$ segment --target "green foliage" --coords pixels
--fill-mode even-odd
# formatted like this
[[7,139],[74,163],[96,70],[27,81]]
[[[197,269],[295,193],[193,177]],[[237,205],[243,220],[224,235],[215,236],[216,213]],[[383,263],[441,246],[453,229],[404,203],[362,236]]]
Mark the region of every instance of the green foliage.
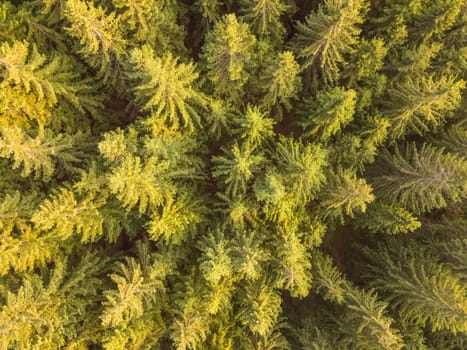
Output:
[[396,244],[394,240],[390,240],[385,244],[379,244],[376,249],[362,248],[362,252],[368,261],[366,269],[366,278],[370,279],[372,285],[387,294],[387,298],[393,307],[397,308],[401,318],[407,322],[423,326],[428,324],[433,331],[448,330],[454,333],[466,331],[467,323],[466,319],[467,307],[465,297],[465,286],[445,267],[437,263],[435,258],[424,249],[413,244],[407,244],[403,246]]
[[247,106],[246,112],[240,116],[234,119],[234,123],[238,125],[238,129],[235,132],[239,134],[246,144],[252,145],[253,147],[264,141],[265,141],[274,135],[273,128],[275,122],[271,119],[266,117],[265,113],[261,112],[260,108],[258,107]]
[[394,87],[388,90],[387,102],[385,109],[385,114],[389,117],[391,124],[389,135],[393,141],[401,137],[410,132],[414,132],[418,134],[422,134],[431,128],[439,126],[444,120],[446,114],[458,107],[461,99],[461,91],[465,86],[464,80],[457,80],[453,77],[443,76],[437,79],[430,76],[425,78],[408,79],[398,84]]
[[275,147],[273,157],[277,164],[279,172],[284,175],[285,183],[289,187],[290,191],[300,198],[308,199],[314,195],[321,187],[325,180],[323,170],[326,166],[327,151],[320,146],[312,144],[305,144],[299,141],[295,141],[289,138],[282,137]]
[[16,41],[11,45],[4,43],[0,46],[0,65],[1,69],[0,74],[2,89],[11,86],[19,86],[27,93],[32,92],[38,101],[44,100],[47,106],[51,106],[55,105],[59,102],[59,98],[63,98],[80,112],[85,111],[83,109],[92,110],[99,105],[99,99],[89,97],[93,89],[89,86],[91,80],[85,81],[80,78],[81,68],[75,65],[70,57],[61,55],[53,52],[50,58],[39,53],[36,47],[25,42]]
[[[332,340],[317,327],[308,330],[302,334],[302,343],[310,344],[313,349],[319,345],[329,349],[334,341],[339,349],[371,349],[375,348],[382,349],[402,349],[402,340],[397,330],[392,327],[393,320],[385,315],[387,303],[378,300],[375,290],[365,291],[355,287],[343,277],[333,264],[331,258],[323,254],[319,251],[315,251],[313,257],[314,266],[313,275],[316,280],[318,293],[326,300],[341,305],[336,314],[330,317],[334,328],[338,326],[337,341]],[[311,341],[307,339],[310,333],[314,333],[317,339]]]
[[346,304],[348,311],[346,316],[343,322],[337,321],[338,325],[340,325],[345,336],[342,342],[349,348],[353,348],[370,349],[374,348],[387,349],[402,349],[403,344],[400,336],[397,331],[391,327],[393,320],[385,315],[385,311],[387,304],[378,300],[375,291],[366,292],[358,289],[349,288],[346,292]]
[[413,143],[409,143],[402,148],[396,147],[393,154],[386,150],[381,154],[379,165],[375,170],[382,167],[386,170],[386,174],[379,174],[373,178],[374,185],[376,194],[388,201],[400,204],[405,208],[418,214],[437,208],[445,207],[448,200],[459,201],[466,196],[466,187],[467,165],[465,159],[455,154],[445,152],[443,148],[438,148],[429,144],[424,144],[417,146]]
[[263,337],[267,335],[275,324],[278,318],[281,308],[281,299],[277,292],[273,290],[269,284],[265,281],[261,281],[253,283],[249,283],[245,285],[245,292],[246,298],[242,302],[242,308],[240,312],[241,321],[246,324],[252,333]]
[[221,100],[213,100],[209,102],[209,112],[206,117],[206,119],[209,125],[209,133],[212,134],[215,138],[219,139],[222,134],[230,133],[231,126],[235,117],[232,109],[231,105]]
[[59,246],[57,241],[54,237],[42,236],[38,230],[33,230],[30,226],[23,228],[20,235],[13,236],[7,233],[1,235],[2,241],[0,248],[0,276],[8,274],[11,269],[18,273],[31,271],[38,266],[44,266],[59,254]]
[[372,233],[382,233],[394,235],[396,234],[412,232],[421,227],[421,223],[408,211],[400,207],[394,205],[390,206],[379,202],[370,206],[366,214],[361,216],[357,221],[358,225]]
[[444,132],[440,135],[436,135],[436,137],[430,138],[430,141],[438,146],[446,148],[448,151],[459,154],[465,158],[467,155],[467,128],[460,125],[454,125],[449,129]]
[[86,197],[80,200],[75,197],[74,193],[67,189],[63,188],[56,194],[51,196],[51,198],[42,202],[39,208],[34,214],[31,219],[37,229],[44,231],[51,231],[54,236],[63,240],[67,239],[76,233],[81,235],[82,242],[93,240],[102,234],[103,217],[98,209],[99,205],[93,201],[93,197]]
[[248,145],[239,146],[238,144],[234,144],[230,149],[224,148],[223,151],[225,155],[213,157],[213,161],[215,165],[213,171],[213,175],[220,179],[226,189],[226,193],[232,196],[246,192],[248,182],[250,181],[254,173],[258,168],[263,158],[260,154],[254,154],[254,148]]
[[22,195],[18,190],[13,193],[7,193],[2,200],[0,204],[0,231],[4,236],[10,235],[15,228],[20,231],[27,227],[28,220],[34,210],[35,205],[37,201],[36,195]]
[[194,81],[198,78],[198,74],[194,72],[195,67],[191,64],[179,64],[177,59],[170,54],[160,58],[155,58],[153,51],[150,47],[144,46],[140,49],[134,49],[131,53],[130,62],[133,71],[128,74],[131,80],[135,81],[136,87],[134,88],[136,99],[143,109],[150,112],[153,118],[159,118],[167,122],[173,128],[185,127],[192,130],[195,126],[199,125],[200,119],[195,107],[203,105],[204,101],[203,95],[194,89]]
[[307,68],[311,67],[320,73],[325,81],[333,82],[337,80],[340,70],[346,59],[346,55],[353,52],[357,43],[360,32],[357,26],[362,22],[361,12],[365,9],[363,1],[357,0],[353,1],[333,0],[327,0],[315,12],[311,12],[306,18],[304,23],[297,23],[297,33],[293,42],[294,50],[297,54],[297,57],[302,60],[302,67]]
[[334,266],[331,258],[317,250],[314,251],[312,256],[313,270],[313,279],[315,286],[314,290],[325,300],[337,303],[338,304],[342,304],[344,300],[345,294],[346,281],[340,272]]
[[291,106],[290,100],[296,97],[302,86],[301,80],[299,76],[299,66],[294,57],[292,52],[288,51],[281,52],[278,58],[274,65],[269,68],[267,72],[267,79],[265,79],[265,89],[267,92],[263,99],[263,103],[268,109],[279,104],[284,105],[286,109],[290,110]]
[[230,243],[223,236],[222,232],[216,232],[216,234],[210,233],[202,243],[202,257],[200,263],[200,271],[207,282],[214,287],[218,286],[223,279],[229,279],[233,274],[233,263],[231,257],[231,248]]
[[372,187],[363,179],[355,177],[355,173],[350,170],[338,169],[335,173],[331,173],[329,179],[324,199],[322,203],[323,207],[327,209],[327,214],[340,219],[343,220],[343,214],[353,217],[355,210],[365,213],[368,203],[371,203],[375,198],[372,192]]
[[466,347],[466,289],[467,162],[466,155],[467,6],[465,0],[226,0],[137,0],[58,0],[6,1],[0,2],[0,349],[119,349],[220,349],[271,350],[286,349],[347,350],[458,350]]
[[74,140],[70,135],[60,134],[56,136],[48,129],[39,129],[39,134],[35,137],[30,137],[21,129],[17,127],[6,127],[1,129],[0,150],[0,157],[9,158],[13,158],[13,169],[21,168],[21,176],[26,177],[34,173],[34,178],[49,181],[56,172],[58,167],[63,168],[72,168],[73,163],[79,163],[79,156],[84,156],[79,154],[76,144],[80,139],[80,135],[76,135]]
[[64,5],[64,15],[70,25],[65,28],[70,37],[77,39],[79,44],[77,52],[105,81],[115,81],[114,74],[125,53],[125,42],[122,36],[120,29],[119,21],[114,12],[107,13],[101,6],[95,7],[93,3],[85,2],[78,0],[67,0]]
[[131,2],[120,0],[111,0],[117,10],[118,14],[117,20],[120,26],[131,40],[131,44],[148,44],[162,52],[174,50],[180,51],[182,46],[181,42],[183,38],[182,28],[177,24],[177,9],[171,4],[164,4],[164,1],[155,1],[147,0],[135,2]]
[[138,209],[141,214],[145,212],[149,209],[153,209],[162,204],[165,198],[170,198],[173,190],[168,175],[168,169],[169,165],[166,161],[158,162],[153,158],[143,161],[140,157],[130,156],[123,160],[121,164],[112,169],[112,173],[109,174],[108,183],[110,191],[121,201],[124,207],[128,210],[139,204]]
[[147,227],[148,233],[153,240],[157,240],[162,237],[168,242],[178,243],[186,238],[187,234],[194,231],[195,225],[201,222],[203,218],[203,210],[201,202],[183,195],[175,199],[169,197],[165,202],[163,207],[153,212]]
[[310,100],[306,100],[302,108],[302,118],[300,124],[303,127],[305,135],[313,135],[318,134],[319,139],[325,141],[337,133],[347,124],[352,121],[355,110],[356,94],[354,90],[347,90],[337,87],[323,91],[319,91],[314,99]]
[[145,276],[140,266],[134,259],[128,258],[126,264],[118,263],[118,273],[110,275],[111,280],[117,285],[117,290],[110,290],[103,292],[106,300],[103,304],[104,308],[101,318],[103,326],[126,326],[132,320],[142,316],[147,308],[144,304],[150,303],[152,298],[156,297],[155,290],[162,288],[161,281],[151,281],[149,276]]
[[[29,346],[44,348],[54,348],[58,346],[65,346],[77,333],[86,332],[88,327],[96,326],[90,321],[95,315],[93,309],[96,305],[93,299],[97,295],[101,282],[97,275],[102,268],[103,261],[99,261],[96,255],[86,254],[78,262],[67,267],[66,262],[59,262],[55,268],[50,270],[50,278],[46,282],[39,276],[27,275],[22,279],[20,285],[15,292],[9,291],[6,302],[3,306],[0,315],[0,323],[2,331],[1,346],[6,349],[11,347],[22,348]],[[85,325],[79,324],[86,320]]]
[[284,32],[284,27],[280,20],[280,16],[288,9],[288,5],[281,0],[242,0],[241,4],[243,12],[245,13],[244,19],[248,24],[249,22],[255,34],[262,36],[268,35],[274,38],[280,38]]
[[305,297],[308,295],[311,285],[311,265],[306,247],[304,245],[300,240],[296,233],[292,232],[281,232],[280,244],[277,255],[279,267],[278,270],[280,276],[279,281],[281,287],[289,291],[293,297]]
[[206,62],[207,76],[214,86],[214,90],[216,94],[231,100],[236,101],[242,97],[243,93],[242,88],[248,80],[249,76],[247,69],[252,62],[253,58],[253,48],[257,39],[249,32],[248,25],[239,22],[234,14],[230,14],[224,17],[222,21],[217,22],[213,30],[208,33],[206,38],[206,42],[203,48],[203,58]]

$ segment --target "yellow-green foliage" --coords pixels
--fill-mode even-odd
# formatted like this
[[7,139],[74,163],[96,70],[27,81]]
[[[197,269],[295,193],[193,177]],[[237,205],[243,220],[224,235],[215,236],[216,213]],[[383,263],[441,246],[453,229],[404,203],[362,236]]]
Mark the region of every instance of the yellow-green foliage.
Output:
[[175,349],[276,350],[302,349],[325,350],[455,350],[465,348],[466,316],[467,136],[466,132],[467,12],[465,0],[225,0],[132,0],[5,0],[0,2],[0,350],[73,350],[90,349],[123,350]]

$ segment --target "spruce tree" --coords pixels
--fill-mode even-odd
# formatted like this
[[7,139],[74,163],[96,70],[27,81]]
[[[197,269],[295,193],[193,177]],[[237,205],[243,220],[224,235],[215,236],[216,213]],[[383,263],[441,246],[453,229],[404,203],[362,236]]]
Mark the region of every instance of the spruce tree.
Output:
[[457,80],[453,77],[443,76],[437,79],[430,76],[421,78],[408,79],[396,85],[388,91],[387,102],[385,108],[385,113],[389,118],[391,122],[389,133],[390,138],[394,141],[411,132],[422,134],[443,123],[446,114],[458,107],[461,99],[461,91],[465,86],[464,80]]
[[238,101],[244,95],[243,87],[249,79],[248,67],[253,63],[253,50],[256,40],[254,36],[250,32],[247,24],[240,22],[234,14],[229,14],[216,24],[213,30],[207,34],[206,41],[203,47],[203,58],[206,63],[207,77],[212,83],[216,94],[229,100]]
[[423,326],[428,325],[433,331],[446,330],[456,333],[466,331],[467,324],[466,317],[465,288],[458,278],[451,273],[446,267],[437,263],[436,258],[421,247],[417,247],[412,244],[402,246],[393,240],[387,240],[386,244],[381,243],[373,251],[366,247],[361,250],[368,262],[365,275],[370,281],[370,284],[387,294],[387,298],[393,307],[397,309],[401,317],[408,322]]
[[345,0],[200,0],[186,1],[164,0],[53,0],[15,1],[0,2],[0,349],[219,349],[456,350],[466,348],[466,265],[467,185],[465,100],[467,13],[465,0],[397,0],[391,1]]
[[304,23],[297,23],[297,33],[294,38],[293,43],[294,50],[301,61],[304,69],[311,68],[315,74],[319,73],[323,80],[333,82],[337,80],[342,66],[346,61],[346,55],[353,52],[358,41],[358,36],[360,32],[358,25],[362,23],[361,13],[365,8],[364,2],[357,0],[353,1],[330,0],[323,3],[315,12],[311,12],[306,18]]
[[191,64],[179,64],[177,59],[170,54],[161,58],[155,58],[153,51],[150,47],[144,46],[140,49],[135,49],[131,52],[130,63],[132,66],[132,71],[128,73],[130,79],[134,81],[136,85],[134,90],[136,99],[143,109],[151,113],[151,118],[158,118],[168,122],[169,126],[176,129],[180,127],[184,127],[191,130],[200,124],[200,118],[196,108],[204,104],[204,100],[203,95],[194,88],[194,83],[198,76],[195,72],[195,67]]
[[423,144],[419,146],[413,143],[409,143],[401,148],[397,146],[392,154],[387,150],[383,151],[374,170],[385,168],[387,173],[376,175],[373,179],[376,194],[392,202],[397,202],[405,208],[418,214],[437,208],[445,207],[448,201],[461,201],[466,195],[466,168],[465,159],[455,154],[445,152],[443,148],[438,148],[430,144]]

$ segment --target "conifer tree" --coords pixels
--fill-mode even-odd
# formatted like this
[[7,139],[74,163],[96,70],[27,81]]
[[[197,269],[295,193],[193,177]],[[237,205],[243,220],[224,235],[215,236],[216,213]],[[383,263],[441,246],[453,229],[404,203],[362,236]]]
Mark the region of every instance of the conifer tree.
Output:
[[251,27],[255,34],[262,36],[269,35],[278,40],[285,31],[283,25],[280,20],[280,16],[283,15],[288,8],[286,3],[281,0],[242,0],[241,5],[242,11],[244,14],[244,20],[251,25]]
[[208,23],[212,23],[218,21],[221,15],[221,9],[220,9],[222,5],[221,1],[217,0],[211,1],[213,0],[196,0],[195,5],[199,10],[200,11],[202,16]]
[[163,287],[162,283],[156,279],[146,275],[139,264],[134,259],[128,258],[124,263],[118,263],[118,273],[115,273],[110,276],[113,282],[117,284],[117,290],[109,290],[104,292],[106,300],[103,304],[104,308],[101,318],[103,326],[127,326],[131,321],[140,317],[150,308],[150,304],[157,295],[154,291],[160,291]]
[[436,137],[431,137],[429,141],[438,146],[446,148],[448,151],[459,154],[465,158],[467,155],[467,128],[460,125],[454,125],[440,135],[436,135]]
[[279,274],[279,279],[281,287],[289,291],[293,297],[305,297],[309,292],[311,285],[311,265],[306,247],[295,232],[282,231],[281,233],[279,249],[277,253],[278,261],[280,268],[278,268]]
[[338,0],[327,0],[318,8],[316,12],[311,12],[306,18],[304,23],[297,23],[297,33],[294,38],[293,44],[294,50],[301,61],[304,69],[311,67],[315,72],[319,72],[323,79],[330,82],[336,81],[343,64],[346,62],[346,55],[350,53],[354,50],[357,43],[360,30],[357,26],[362,23],[362,19],[361,14],[364,10],[364,3],[359,0],[346,1]]
[[213,161],[215,165],[213,171],[213,175],[220,179],[225,187],[226,193],[234,197],[235,196],[246,192],[248,182],[251,180],[253,174],[258,168],[263,158],[260,154],[255,154],[255,149],[248,145],[239,146],[238,144],[234,144],[230,149],[224,148],[223,152],[225,155],[213,157]]
[[110,190],[122,203],[125,208],[129,210],[139,204],[138,210],[141,214],[146,212],[149,209],[153,210],[163,203],[165,199],[172,198],[173,186],[168,176],[168,171],[169,165],[167,161],[157,162],[156,158],[150,158],[144,162],[140,157],[134,156],[129,156],[119,165],[112,169],[112,173],[109,174],[108,185]]
[[393,307],[397,308],[401,317],[408,322],[424,326],[428,323],[432,331],[447,330],[454,333],[466,331],[467,323],[466,315],[465,288],[459,280],[445,267],[437,263],[435,258],[429,254],[425,249],[409,244],[402,246],[393,240],[388,240],[386,244],[379,244],[376,249],[362,248],[362,252],[369,263],[366,270],[366,276],[371,280],[371,284],[386,294]]
[[279,171],[284,175],[285,183],[296,196],[308,199],[314,195],[321,187],[325,180],[323,170],[326,166],[327,153],[323,148],[318,145],[308,144],[288,138],[281,137],[275,148],[272,152],[272,157],[277,163]]
[[174,199],[172,197],[168,197],[162,208],[154,211],[147,225],[147,230],[150,236],[154,241],[162,237],[168,242],[178,243],[185,239],[188,235],[194,231],[196,225],[202,221],[204,212],[201,202],[182,194],[178,198]]
[[206,119],[209,125],[209,133],[213,135],[216,138],[220,138],[222,134],[227,134],[231,133],[231,128],[235,117],[233,109],[231,105],[221,100],[213,100],[208,103],[209,107],[209,111],[206,117]]
[[56,173],[59,167],[67,169],[72,168],[72,163],[79,164],[84,156],[75,145],[80,142],[80,135],[76,135],[73,139],[70,135],[60,134],[56,136],[49,130],[40,128],[37,137],[30,137],[25,134],[23,130],[17,127],[0,129],[1,134],[0,143],[0,157],[13,158],[13,169],[21,168],[21,176],[27,177],[33,174],[36,179],[40,179],[46,182]]
[[247,297],[241,301],[241,308],[240,315],[242,322],[246,324],[249,330],[254,334],[264,337],[269,333],[275,324],[279,316],[281,300],[279,295],[277,293],[267,281],[259,281],[245,284],[245,293]]
[[299,75],[299,65],[295,60],[292,52],[286,51],[280,54],[276,63],[269,68],[267,72],[267,78],[265,81],[267,92],[263,99],[263,104],[269,109],[280,104],[284,106],[287,110],[291,108],[291,102],[301,89],[302,84]]
[[358,225],[359,225],[370,232],[375,233],[395,234],[412,232],[421,227],[420,221],[409,212],[403,208],[378,202],[373,205],[370,205],[366,214],[360,216],[357,220]]
[[372,181],[374,185],[376,194],[389,201],[398,203],[405,208],[418,214],[437,208],[445,207],[448,200],[459,201],[466,196],[466,172],[467,166],[464,159],[456,155],[445,152],[443,148],[438,148],[429,144],[418,146],[412,142],[402,147],[396,147],[393,154],[387,150],[383,151],[379,160],[379,166],[373,170],[384,167],[387,173],[375,176]]
[[80,233],[82,242],[93,240],[102,234],[102,229],[103,219],[101,214],[98,209],[100,204],[93,203],[93,197],[86,197],[78,202],[73,192],[67,189],[63,188],[42,203],[37,211],[33,215],[31,220],[40,231],[52,231],[54,236],[63,240],[67,239],[75,233]]
[[363,179],[355,177],[355,173],[347,169],[339,169],[334,173],[330,174],[326,190],[324,194],[324,199],[322,203],[323,207],[327,209],[327,215],[338,219],[342,221],[344,214],[353,217],[355,209],[361,212],[366,212],[367,204],[372,202],[375,198],[372,192],[372,187]]
[[28,226],[28,220],[37,204],[38,195],[34,193],[25,195],[17,191],[14,192],[8,193],[7,192],[0,203],[0,229],[3,235],[8,236],[16,229],[20,231]]
[[270,253],[264,246],[264,235],[255,231],[247,232],[249,231],[240,231],[241,233],[237,234],[233,242],[232,251],[232,260],[237,272],[242,279],[253,281],[258,280],[262,274],[263,268],[270,259],[271,258]]
[[252,146],[256,146],[262,142],[267,140],[271,138],[274,134],[273,130],[274,122],[273,120],[267,117],[265,113],[261,111],[259,107],[247,106],[247,109],[245,113],[235,118],[234,117],[234,122],[238,127],[237,133],[239,134],[246,144],[248,144]]
[[119,0],[112,0],[112,3],[118,11],[119,14],[117,20],[124,32],[132,42],[131,44],[147,44],[161,52],[171,51],[182,52],[183,29],[178,25],[178,8],[170,4],[164,4],[164,1],[151,1],[147,0],[135,2],[130,2]]
[[[344,314],[339,317],[332,317],[339,330],[337,344],[339,348],[350,348],[369,349],[373,348],[390,349],[401,349],[403,344],[400,336],[396,330],[391,327],[393,320],[385,315],[385,311],[387,304],[378,300],[374,290],[366,291],[360,289],[354,286],[341,275],[333,265],[331,258],[316,250],[313,260],[315,264],[313,271],[316,279],[318,293],[327,300],[342,305]],[[327,343],[324,339],[323,342]]]
[[60,254],[60,243],[55,237],[47,235],[42,235],[39,231],[34,229],[30,226],[23,227],[20,234],[11,235],[7,233],[2,233],[2,243],[0,246],[0,276],[6,275],[12,270],[18,273],[32,272],[34,268],[47,266],[45,265],[57,258]]
[[277,349],[356,350],[457,350],[467,347],[466,262],[467,189],[465,81],[467,77],[467,5],[465,0],[226,0],[136,0],[40,0],[30,1],[0,1],[0,349],[179,349],[272,350]]
[[168,125],[175,129],[180,127],[184,127],[191,130],[201,122],[196,108],[204,104],[204,96],[194,88],[194,81],[199,77],[195,71],[195,67],[191,64],[178,63],[178,59],[169,54],[161,58],[154,57],[153,49],[145,45],[140,49],[134,49],[131,53],[130,62],[133,66],[133,70],[127,74],[135,82],[136,86],[134,90],[137,102],[140,103],[143,109],[150,112],[153,118],[157,118],[168,122]]
[[17,347],[21,348],[32,346],[43,348],[52,348],[76,341],[78,337],[82,336],[95,326],[92,322],[92,318],[96,316],[93,310],[96,306],[94,298],[99,291],[101,282],[98,276],[103,267],[104,259],[100,260],[95,254],[85,254],[75,263],[68,263],[64,261],[58,261],[56,267],[51,271],[49,279],[34,275],[27,275],[22,279],[16,292],[8,292],[7,299],[0,314],[0,322],[2,333],[0,344],[3,348]]
[[387,101],[384,113],[389,117],[391,124],[389,132],[389,136],[393,141],[411,132],[422,134],[426,132],[431,128],[436,127],[443,123],[445,115],[458,107],[461,99],[461,90],[466,86],[463,80],[457,80],[453,77],[443,76],[437,79],[430,76],[422,78],[408,79],[396,85],[388,91]]
[[356,93],[353,89],[347,90],[338,87],[327,90],[318,92],[315,98],[306,100],[302,108],[302,117],[300,124],[303,128],[306,135],[313,135],[318,134],[319,139],[325,141],[337,133],[347,124],[352,121],[355,111]]
[[243,95],[242,89],[249,77],[248,68],[253,63],[253,50],[256,40],[254,36],[249,31],[248,24],[240,23],[234,14],[229,14],[216,24],[213,30],[208,33],[206,37],[206,42],[203,48],[203,58],[206,63],[207,77],[212,83],[216,94],[233,101],[238,101]]
[[313,280],[316,285],[313,289],[325,300],[339,304],[343,303],[345,296],[346,281],[340,272],[336,269],[330,256],[323,254],[320,250],[315,250],[312,256]]
[[89,87],[89,81],[84,81],[80,79],[81,70],[69,57],[53,53],[50,59],[39,53],[36,47],[25,42],[16,41],[11,45],[5,42],[0,47],[1,84],[6,87],[10,84],[14,86],[20,86],[26,93],[33,92],[38,101],[43,100],[50,106],[56,105],[61,96],[81,113],[85,109],[93,111],[99,104],[99,99],[93,98],[89,96],[92,91]]
[[119,79],[114,75],[119,70],[125,51],[125,42],[122,36],[119,21],[114,12],[107,13],[101,6],[96,7],[93,3],[84,2],[80,0],[67,0],[64,5],[64,15],[70,25],[65,28],[67,32],[72,38],[76,38],[79,43],[79,50],[76,50],[90,66],[97,71],[98,75],[105,81],[110,81],[115,83]]

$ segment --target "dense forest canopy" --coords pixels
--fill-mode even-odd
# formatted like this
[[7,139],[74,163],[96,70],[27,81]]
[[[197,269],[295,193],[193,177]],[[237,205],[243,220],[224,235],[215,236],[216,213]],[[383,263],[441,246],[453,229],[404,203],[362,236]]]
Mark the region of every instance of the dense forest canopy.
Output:
[[0,0],[0,349],[85,349],[270,350],[278,349],[352,350],[456,350],[467,349],[467,0],[33,0]]

